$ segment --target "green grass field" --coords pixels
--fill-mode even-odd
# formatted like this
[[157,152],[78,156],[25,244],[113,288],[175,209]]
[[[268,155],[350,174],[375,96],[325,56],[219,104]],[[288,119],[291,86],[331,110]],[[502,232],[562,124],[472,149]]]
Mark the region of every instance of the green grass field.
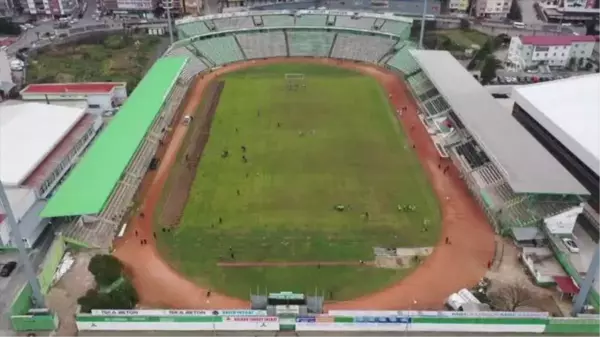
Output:
[[[375,80],[357,73],[330,67],[300,64],[288,64],[253,68],[224,76],[225,86],[212,124],[211,131],[179,228],[175,233],[159,233],[159,250],[173,266],[196,281],[217,291],[243,298],[258,287],[272,291],[332,291],[335,300],[348,299],[385,287],[407,275],[412,270],[386,270],[367,267],[275,267],[227,268],[215,266],[218,261],[231,261],[228,248],[233,247],[236,261],[353,261],[373,259],[372,248],[432,246],[440,233],[440,216],[438,203],[422,169],[388,103],[386,95]],[[303,73],[306,88],[295,91],[287,91],[284,73]],[[416,212],[398,212],[398,204],[415,204]],[[428,232],[420,231],[425,217],[431,221]],[[333,209],[338,203],[349,206],[343,213]],[[246,147],[247,164],[242,161],[242,146]],[[229,157],[221,158],[224,150],[229,150]],[[369,211],[368,221],[360,215]]]

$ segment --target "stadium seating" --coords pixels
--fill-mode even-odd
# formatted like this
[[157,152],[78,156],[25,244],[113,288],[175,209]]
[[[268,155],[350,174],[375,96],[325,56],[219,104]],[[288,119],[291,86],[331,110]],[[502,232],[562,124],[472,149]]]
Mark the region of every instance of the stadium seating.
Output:
[[409,74],[419,69],[418,65],[414,59],[410,54],[410,50],[414,49],[414,45],[407,42],[404,47],[399,50],[387,63],[390,66],[399,70],[405,74]]
[[272,32],[256,33],[247,33],[237,34],[237,38],[245,54],[247,59],[251,59],[271,57],[286,56],[287,52],[285,37],[283,31],[270,31]]
[[264,27],[275,27],[290,26],[294,26],[295,22],[295,17],[292,15],[263,15],[262,18]]
[[254,23],[251,16],[241,16],[239,17],[234,17],[217,19],[213,20],[217,30],[222,31],[238,29],[250,28],[254,28]]
[[185,47],[178,47],[167,51],[164,56],[171,56],[188,57],[188,62],[182,72],[179,79],[185,83],[192,79],[196,74],[207,69],[207,65],[205,64],[198,58],[189,50]]
[[410,85],[414,93],[418,96],[425,93],[426,92],[434,87],[430,80],[427,77],[424,72],[421,71],[413,76],[412,76],[408,78],[408,82]]
[[221,65],[239,61],[244,59],[243,55],[234,37],[234,36],[229,35],[225,36],[207,39],[195,41],[193,44],[197,49],[203,52],[206,57],[216,65]]
[[404,30],[408,29],[411,25],[408,23],[400,21],[388,20],[386,20],[382,27],[381,25],[380,31],[395,34],[401,34]]
[[341,15],[336,17],[336,27],[351,28],[361,29],[368,30],[372,30],[374,25],[375,19],[371,18],[357,18],[355,19],[349,16],[343,16]]
[[313,27],[326,26],[326,22],[327,16],[325,15],[301,15],[303,16],[296,17],[296,26],[301,26],[305,27],[308,26]]
[[338,34],[330,57],[336,58],[357,60],[367,62],[377,63],[396,43],[396,40],[383,36],[375,36],[339,33]]
[[323,31],[318,32],[316,31],[287,31],[288,36],[289,50],[290,56],[305,56],[328,57],[335,35],[335,33]]
[[210,31],[203,21],[198,21],[189,23],[186,24],[178,25],[177,28],[180,33],[180,38],[187,38],[208,33],[211,32]]

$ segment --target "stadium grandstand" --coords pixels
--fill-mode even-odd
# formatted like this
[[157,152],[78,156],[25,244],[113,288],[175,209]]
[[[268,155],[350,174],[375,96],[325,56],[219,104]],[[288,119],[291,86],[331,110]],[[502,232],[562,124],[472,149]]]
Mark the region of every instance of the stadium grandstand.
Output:
[[375,32],[380,32],[393,34],[407,40],[410,34],[413,19],[387,14],[365,13],[349,11],[323,10],[300,10],[296,11],[286,10],[273,11],[243,12],[210,15],[199,17],[189,17],[176,20],[177,31],[180,39],[190,38],[214,32],[235,31],[256,28],[293,27],[332,27],[356,29]]
[[103,248],[109,248],[123,217],[130,208],[132,199],[167,129],[171,124],[176,111],[187,90],[187,84],[178,79],[188,62],[187,58],[160,58],[152,67],[113,119],[99,136],[46,205],[41,214],[43,218],[72,218],[74,221],[66,222],[58,229],[66,239],[88,246]]
[[420,118],[428,129],[441,155],[452,159],[475,197],[497,230],[504,233],[515,227],[537,226],[548,217],[565,212],[579,206],[591,193],[578,181],[510,114],[509,110],[498,103],[489,93],[450,53],[443,51],[411,50],[411,54],[420,69],[406,78],[420,108]]
[[[31,249],[50,221],[41,217],[40,213],[45,206],[48,198],[77,160],[83,151],[94,138],[103,123],[100,117],[85,112],[85,109],[37,103],[27,103],[9,100],[0,104],[0,168],[0,180],[5,188],[9,204],[21,229],[25,246]],[[0,246],[14,247],[14,242],[11,241],[10,228],[5,220],[5,208],[0,206]]]

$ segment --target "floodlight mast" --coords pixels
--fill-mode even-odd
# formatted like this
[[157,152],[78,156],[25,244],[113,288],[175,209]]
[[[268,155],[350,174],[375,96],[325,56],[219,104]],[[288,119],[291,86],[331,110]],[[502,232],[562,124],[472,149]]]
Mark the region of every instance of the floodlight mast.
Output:
[[45,302],[38,279],[27,253],[20,230],[5,191],[3,183],[0,180],[0,204],[5,212],[7,222],[10,228],[10,236],[11,240],[17,247],[19,255],[19,263],[23,265],[27,280],[32,289],[32,299],[34,307],[41,308],[45,307]]
[[173,0],[165,0],[165,6],[164,6],[166,10],[168,25],[168,30],[169,34],[170,44],[174,44],[174,39],[172,27],[172,23],[171,10],[173,6]]
[[419,49],[424,49],[423,44],[425,30],[425,26],[426,20],[425,22],[427,10],[428,0],[424,0],[423,9],[421,20],[420,34],[419,39]]

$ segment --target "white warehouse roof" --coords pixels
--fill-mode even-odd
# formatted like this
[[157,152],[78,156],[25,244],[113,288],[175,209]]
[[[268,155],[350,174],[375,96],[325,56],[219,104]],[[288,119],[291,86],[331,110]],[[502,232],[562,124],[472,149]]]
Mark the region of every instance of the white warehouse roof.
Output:
[[600,90],[600,74],[592,74],[567,79],[524,86],[515,89],[513,96],[516,102],[533,118],[595,173],[599,174],[600,160],[600,100],[599,96]]
[[74,108],[36,103],[25,103],[21,104],[0,104],[0,181],[9,186],[19,185],[44,159],[82,117],[85,111],[81,108]]

